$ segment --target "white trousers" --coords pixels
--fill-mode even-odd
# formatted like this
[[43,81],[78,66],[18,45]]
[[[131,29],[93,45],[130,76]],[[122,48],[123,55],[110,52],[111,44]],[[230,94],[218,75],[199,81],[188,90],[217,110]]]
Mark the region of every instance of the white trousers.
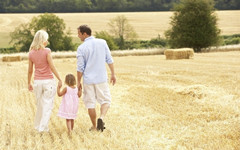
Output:
[[56,94],[56,83],[55,79],[49,79],[45,80],[34,80],[34,82],[33,87],[36,98],[36,104],[37,108],[34,126],[36,127],[34,128],[40,132],[49,130],[48,125],[49,119],[50,121],[50,117],[52,110],[53,106],[54,98]]

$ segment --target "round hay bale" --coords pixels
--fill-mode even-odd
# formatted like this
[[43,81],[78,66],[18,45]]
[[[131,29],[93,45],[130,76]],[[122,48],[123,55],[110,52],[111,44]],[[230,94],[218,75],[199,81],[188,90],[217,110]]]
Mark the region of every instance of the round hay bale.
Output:
[[164,55],[166,56],[166,59],[174,60],[175,59],[188,59],[193,57],[194,56],[194,52],[192,48],[182,48],[180,49],[168,49],[164,51]]

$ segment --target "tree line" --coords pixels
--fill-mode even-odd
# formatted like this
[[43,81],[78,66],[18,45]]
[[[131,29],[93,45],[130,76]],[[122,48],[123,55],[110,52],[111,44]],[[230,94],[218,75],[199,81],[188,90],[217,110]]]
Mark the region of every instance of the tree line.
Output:
[[[51,13],[66,12],[122,12],[131,11],[129,12],[138,11],[167,11],[172,10],[173,6],[177,3],[179,3],[179,0],[0,0],[0,13],[42,13],[47,12]],[[216,9],[221,10],[240,10],[240,0],[214,0],[215,5],[214,5]]]

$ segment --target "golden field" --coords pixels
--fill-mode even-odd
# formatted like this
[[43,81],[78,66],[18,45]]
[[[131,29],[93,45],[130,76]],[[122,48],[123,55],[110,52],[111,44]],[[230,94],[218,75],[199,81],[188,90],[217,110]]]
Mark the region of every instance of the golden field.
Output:
[[[173,12],[169,11],[164,12],[132,12],[110,13],[57,13],[56,15],[64,20],[66,24],[67,28],[71,30],[72,36],[77,37],[77,28],[82,24],[87,24],[92,28],[93,32],[98,32],[104,30],[109,31],[108,23],[111,19],[119,15],[125,15],[138,34],[140,39],[148,40],[152,38],[155,38],[159,35],[164,36],[164,32],[170,27],[169,22],[170,24],[170,17],[173,16]],[[222,35],[240,34],[240,10],[234,10],[232,11],[216,11],[217,17],[219,18],[218,25],[222,31]],[[8,37],[6,36],[15,29],[19,24],[24,23],[28,23],[32,17],[40,15],[41,14],[0,14],[0,35],[4,37],[4,39]]]
[[[0,91],[1,98],[0,103],[0,150],[41,150],[45,149],[64,150],[82,149],[103,150],[109,149],[132,150],[203,150],[235,150],[240,149],[240,58],[240,51],[230,52],[200,53],[194,55],[193,59],[173,60],[166,60],[164,55],[114,57],[117,82],[116,86],[110,86],[111,93],[113,98],[111,107],[105,119],[107,129],[102,132],[88,132],[91,125],[87,112],[80,98],[80,103],[78,115],[72,137],[68,136],[64,119],[57,117],[58,108],[62,99],[56,96],[54,106],[49,125],[50,129],[50,133],[37,133],[33,128],[34,117],[36,112],[35,99],[33,93],[29,92],[27,88],[27,68],[28,64],[27,60],[16,62],[0,62],[0,80],[2,85]],[[62,78],[68,73],[72,73],[76,74],[76,58],[62,58],[60,59],[54,59],[54,63]]]

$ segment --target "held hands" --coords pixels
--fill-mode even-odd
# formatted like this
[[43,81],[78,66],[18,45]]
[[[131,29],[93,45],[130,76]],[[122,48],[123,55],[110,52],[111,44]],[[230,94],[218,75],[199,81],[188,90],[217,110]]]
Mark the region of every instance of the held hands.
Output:
[[58,88],[61,88],[62,86],[62,81],[60,79],[58,83]]
[[82,87],[80,82],[77,86],[78,90],[78,97],[81,97],[82,93]]
[[116,79],[115,75],[111,75],[110,83],[113,85],[115,85],[116,81]]
[[82,87],[81,83],[77,85],[78,91],[82,91]]

